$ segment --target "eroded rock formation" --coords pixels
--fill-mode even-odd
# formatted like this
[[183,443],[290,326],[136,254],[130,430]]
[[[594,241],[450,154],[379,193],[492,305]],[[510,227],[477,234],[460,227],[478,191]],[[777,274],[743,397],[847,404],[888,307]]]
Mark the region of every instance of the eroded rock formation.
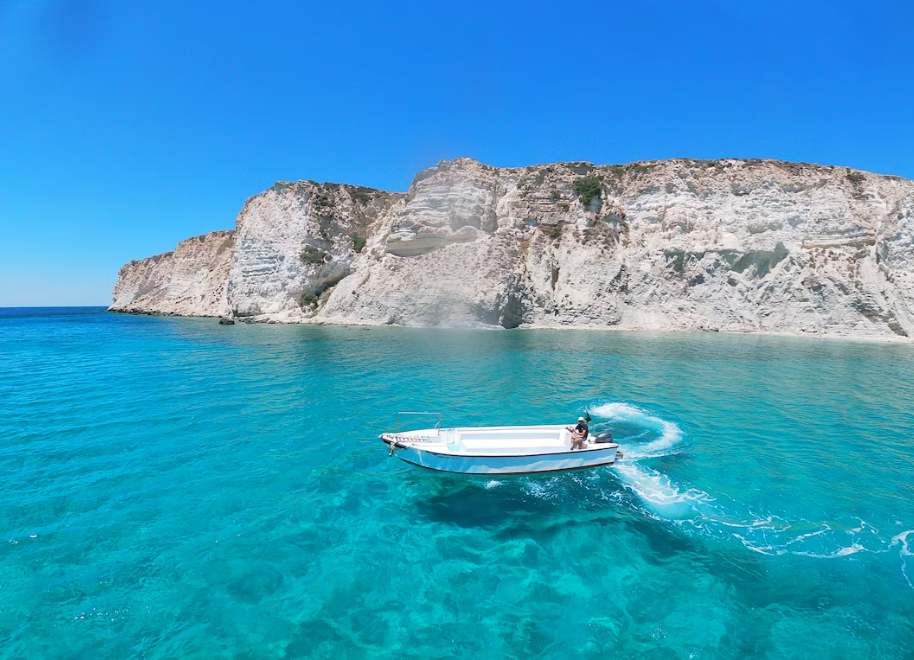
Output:
[[113,303],[109,310],[135,313],[190,316],[220,316],[227,308],[226,293],[234,252],[234,231],[215,231],[205,235],[194,237],[179,243],[174,251],[128,263],[121,268],[113,294]]
[[498,169],[460,158],[420,172],[405,195],[340,184],[280,183],[245,202],[233,232],[217,232],[181,243],[175,252],[128,264],[121,270],[111,310],[184,315],[230,315],[254,321],[427,325],[468,325],[787,332],[875,337],[914,337],[914,181],[842,168],[757,160],[698,161],[682,159],[609,166],[573,163]]

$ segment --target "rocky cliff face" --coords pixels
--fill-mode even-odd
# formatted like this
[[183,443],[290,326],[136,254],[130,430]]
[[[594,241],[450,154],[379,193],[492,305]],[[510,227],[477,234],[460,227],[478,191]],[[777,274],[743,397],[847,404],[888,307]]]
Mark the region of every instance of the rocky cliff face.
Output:
[[234,231],[216,231],[180,242],[174,251],[128,263],[121,268],[113,294],[113,303],[109,310],[135,313],[192,316],[218,316],[227,308],[226,291],[234,250]]
[[173,253],[129,264],[122,269],[112,309],[175,314],[230,314],[257,321],[440,325],[528,326],[783,332],[878,337],[914,336],[914,182],[841,168],[767,161],[696,161],[683,159],[608,166],[572,163],[506,169],[459,158],[420,173],[405,195],[336,184],[282,183],[248,200],[237,219],[236,233],[218,232],[224,249],[213,250],[215,233],[203,238],[210,248],[192,253],[184,242]]
[[236,221],[236,249],[228,281],[228,308],[237,317],[257,317],[265,315],[289,321],[302,321],[312,317],[319,297],[354,271],[361,242],[375,236],[381,229],[379,221],[401,195],[355,186],[300,182],[296,183],[278,183],[272,188],[247,200]]

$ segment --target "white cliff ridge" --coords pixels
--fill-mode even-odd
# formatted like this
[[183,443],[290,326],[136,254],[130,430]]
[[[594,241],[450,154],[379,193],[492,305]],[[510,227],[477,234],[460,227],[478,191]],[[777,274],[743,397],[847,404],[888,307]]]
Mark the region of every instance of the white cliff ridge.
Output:
[[405,195],[340,184],[280,183],[245,202],[233,232],[217,232],[181,243],[174,252],[124,265],[115,289],[113,311],[204,316],[230,315],[244,320],[310,323],[562,327],[776,332],[890,338],[914,337],[914,181],[842,168],[758,160],[697,161],[682,159],[609,166],[573,163],[498,169],[460,158],[421,172]]

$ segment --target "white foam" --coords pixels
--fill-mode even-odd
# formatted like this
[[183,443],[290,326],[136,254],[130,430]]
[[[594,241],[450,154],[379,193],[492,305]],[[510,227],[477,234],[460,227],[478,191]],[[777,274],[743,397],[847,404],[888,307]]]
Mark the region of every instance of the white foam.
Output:
[[524,483],[524,489],[529,495],[540,499],[547,500],[553,499],[556,495],[556,494],[551,487],[553,481],[537,480],[531,480]]
[[710,502],[712,498],[698,489],[681,489],[665,475],[655,470],[649,470],[633,462],[617,462],[615,466],[626,487],[633,491],[651,510],[668,518],[678,518],[699,514],[699,504]]
[[903,531],[892,538],[892,542],[890,547],[901,544],[899,552],[901,559],[902,569],[902,573],[910,587],[914,590],[914,583],[909,575],[907,571],[907,557],[914,556],[914,554],[908,545],[908,536],[914,533],[914,529]]
[[[779,530],[775,529],[776,539],[780,543],[764,543],[765,537],[763,536],[762,542],[751,540],[739,534],[733,533],[734,537],[741,541],[746,548],[760,554],[778,556],[786,554],[816,558],[828,559],[846,556],[869,550],[852,538],[850,545],[842,546],[837,538],[828,538],[835,531],[825,523],[821,529],[784,539],[780,536],[790,529],[789,525]],[[822,545],[838,545],[837,549],[821,551],[803,548],[806,541],[821,536],[827,536],[820,541]],[[791,547],[799,544],[799,548]]]
[[[614,466],[625,488],[638,496],[648,514],[674,523],[681,527],[717,537],[735,537],[748,549],[759,554],[774,556],[787,554],[826,559],[840,558],[863,552],[883,552],[898,545],[902,562],[902,574],[913,589],[914,583],[908,573],[906,558],[914,555],[907,536],[914,535],[914,529],[905,531],[893,537],[890,543],[880,540],[878,530],[862,520],[854,527],[802,521],[793,524],[770,515],[760,516],[748,510],[748,515],[735,515],[705,492],[675,484],[666,474],[640,465],[640,460],[674,454],[683,438],[683,431],[675,424],[625,402],[608,402],[589,409],[593,416],[629,425],[644,431],[628,439],[623,448],[625,458]],[[649,438],[645,444],[637,443],[642,438]]]
[[589,411],[595,415],[602,418],[630,423],[646,430],[656,432],[658,437],[648,443],[629,450],[629,458],[636,458],[653,457],[667,455],[682,439],[683,435],[681,429],[674,423],[652,415],[633,405],[621,402],[611,402],[595,407]]
[[821,554],[805,552],[798,552],[795,554],[823,558],[832,558],[850,555],[865,550],[865,548],[859,544],[855,543],[850,546],[841,548],[834,552],[829,554]]
[[624,450],[624,461],[616,462],[615,466],[625,485],[639,497],[649,509],[665,517],[679,518],[697,513],[696,503],[711,501],[710,495],[696,489],[681,489],[662,473],[645,468],[638,463],[639,459],[662,456],[671,453],[683,437],[681,429],[674,423],[650,414],[631,404],[620,402],[609,402],[590,409],[590,413],[596,417],[626,423],[645,430],[645,434],[657,437],[643,445],[625,445]]
[[900,548],[900,553],[905,556],[914,556],[914,552],[911,551],[908,545],[907,537],[912,534],[914,534],[914,529],[910,530],[906,530],[894,536],[892,539],[891,548],[899,544],[903,547]]

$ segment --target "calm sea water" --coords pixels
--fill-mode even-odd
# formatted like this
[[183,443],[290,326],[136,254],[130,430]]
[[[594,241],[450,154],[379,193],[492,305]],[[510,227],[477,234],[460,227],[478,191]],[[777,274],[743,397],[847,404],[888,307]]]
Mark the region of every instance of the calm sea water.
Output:
[[[121,316],[88,309],[20,310],[0,312],[0,658],[904,658],[914,650],[914,346],[766,337],[554,331],[473,331],[218,325],[215,321]],[[625,460],[616,467],[544,476],[489,479],[439,475],[390,459],[376,435],[394,426],[397,410],[441,410],[446,425],[572,422],[585,408],[624,445]]]

